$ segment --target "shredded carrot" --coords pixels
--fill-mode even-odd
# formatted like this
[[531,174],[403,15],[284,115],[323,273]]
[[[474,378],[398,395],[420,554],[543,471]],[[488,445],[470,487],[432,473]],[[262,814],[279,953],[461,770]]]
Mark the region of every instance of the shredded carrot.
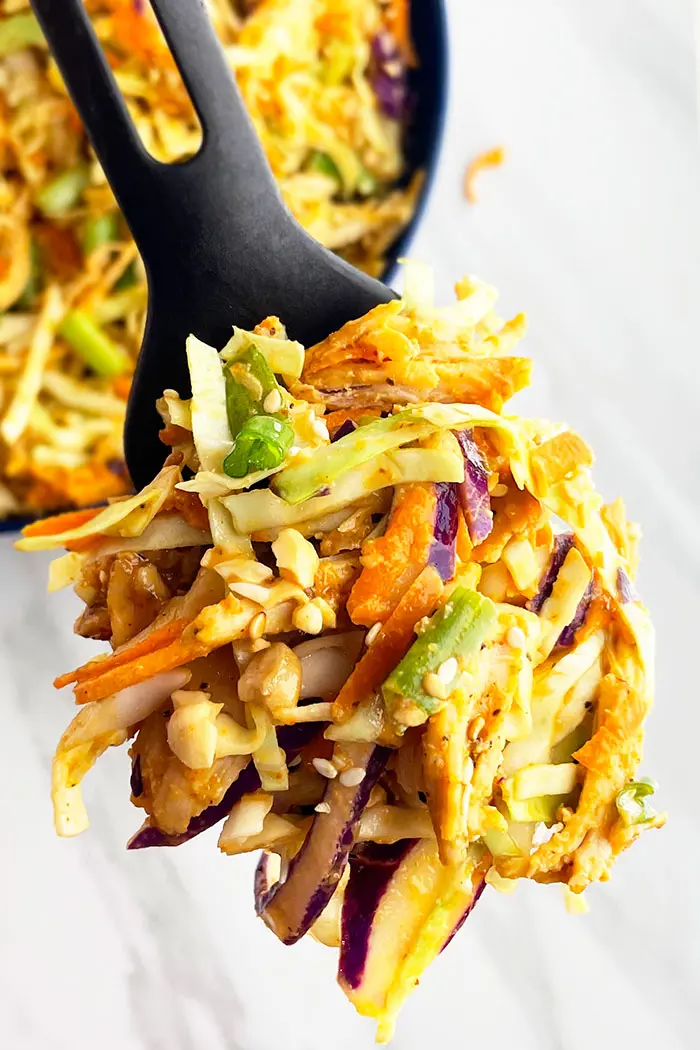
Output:
[[443,589],[442,579],[432,566],[427,566],[408,589],[382,627],[376,638],[360,660],[338,695],[333,705],[333,720],[338,723],[347,720],[355,707],[378,691],[382,683],[407,652],[414,639],[414,627],[423,617],[432,613]]
[[160,673],[172,670],[207,653],[207,647],[192,636],[186,638],[181,637],[169,645],[135,658],[128,663],[115,667],[103,674],[77,684],[74,691],[76,703],[81,704],[103,699],[127,687],[144,681]]
[[466,171],[464,183],[464,192],[467,199],[470,203],[475,203],[478,199],[475,186],[476,180],[479,174],[483,169],[502,166],[506,157],[506,152],[504,146],[498,146],[483,152],[474,158],[469,164]]
[[411,33],[409,0],[388,0],[384,13],[385,24],[399,46],[403,59],[410,66],[414,68],[417,64],[417,57],[413,45]]
[[112,380],[112,388],[114,395],[125,401],[128,399],[132,381],[132,375],[119,375]]
[[458,523],[456,541],[456,553],[461,562],[466,563],[471,561],[471,554],[473,547],[464,516],[461,510],[458,516]]
[[175,66],[174,60],[166,44],[159,26],[146,6],[143,12],[132,4],[119,5],[112,15],[113,39],[122,47],[128,56],[139,59],[149,65],[158,68]]
[[22,530],[23,537],[32,537],[58,534],[79,527],[92,519],[104,509],[101,507],[93,507],[57,514],[31,523]]
[[366,542],[361,560],[363,568],[348,598],[347,610],[354,623],[370,626],[386,619],[400,598],[427,563],[433,537],[436,497],[433,485],[415,484],[400,489],[385,535]]
[[93,659],[81,666],[56,678],[53,683],[55,688],[59,689],[73,683],[83,683],[156,651],[166,647],[181,637],[190,620],[185,618],[179,618],[161,626],[134,644],[130,644],[110,654]]

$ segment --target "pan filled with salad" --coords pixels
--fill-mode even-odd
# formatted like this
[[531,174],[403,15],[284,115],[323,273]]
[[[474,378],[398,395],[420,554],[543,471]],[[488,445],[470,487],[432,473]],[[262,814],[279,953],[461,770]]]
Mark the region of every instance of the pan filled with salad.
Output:
[[483,892],[512,889],[519,879],[562,884],[570,907],[580,906],[588,885],[608,880],[616,858],[644,832],[665,822],[652,806],[655,783],[640,773],[645,720],[652,704],[654,648],[651,620],[635,589],[639,535],[620,500],[605,504],[592,483],[590,447],[567,426],[508,412],[507,401],[530,382],[531,361],[519,351],[525,318],[499,319],[494,288],[471,276],[459,281],[453,306],[435,307],[429,271],[415,262],[406,266],[405,292],[305,350],[273,316],[216,349],[191,336],[186,347],[192,392],[165,390],[159,404],[165,460],[159,475],[137,495],[114,498],[105,508],[70,512],[28,525],[17,547],[26,551],[66,548],[50,566],[50,591],[72,584],[83,603],[76,633],[110,643],[110,651],[57,678],[56,687],[71,687],[79,710],[58,743],[53,763],[52,798],[57,834],[75,836],[89,825],[80,782],[109,746],[128,746],[131,761],[130,796],[144,820],[127,845],[131,851],[178,846],[207,831],[225,856],[260,852],[252,892],[256,911],[271,933],[290,946],[307,934],[338,952],[338,983],[358,1012],[376,1019],[378,1041],[390,1040],[401,1004],[467,919]]
[[[96,503],[131,490],[123,462],[122,431],[129,386],[144,327],[147,296],[145,274],[134,245],[55,66],[27,0],[0,0],[0,519]],[[374,275],[382,275],[395,257],[394,246],[411,221],[425,187],[424,173],[437,144],[439,118],[426,110],[440,107],[442,69],[432,53],[420,65],[410,37],[412,13],[407,0],[205,0],[285,201],[301,224],[323,244]],[[179,162],[196,153],[201,133],[190,102],[147,0],[85,0],[91,19],[143,143],[160,162]],[[426,4],[414,17],[427,26],[439,4]]]

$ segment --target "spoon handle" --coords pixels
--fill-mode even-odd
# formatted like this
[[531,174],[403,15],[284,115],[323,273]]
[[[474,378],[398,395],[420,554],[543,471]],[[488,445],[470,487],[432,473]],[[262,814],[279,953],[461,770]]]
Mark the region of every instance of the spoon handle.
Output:
[[203,143],[196,155],[183,163],[167,164],[159,162],[145,149],[81,0],[32,0],[32,5],[97,155],[149,271],[155,261],[160,274],[166,243],[168,252],[184,243],[201,243],[220,233],[221,205],[233,203],[245,226],[249,226],[253,214],[285,212],[278,190],[202,0],[150,0],[202,127]]

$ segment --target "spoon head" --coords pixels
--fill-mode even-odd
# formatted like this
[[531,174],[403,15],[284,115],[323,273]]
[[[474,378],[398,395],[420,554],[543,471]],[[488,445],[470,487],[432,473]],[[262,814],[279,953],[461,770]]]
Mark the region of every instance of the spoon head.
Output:
[[[310,347],[344,324],[396,296],[390,288],[350,266],[314,241],[287,214],[276,211],[266,227],[254,229],[254,243],[240,249],[243,230],[229,230],[230,240],[222,234],[221,243],[201,242],[190,247],[185,265],[173,264],[183,251],[164,233],[157,250],[148,252],[149,296],[148,318],[129,400],[125,431],[125,457],[132,480],[137,489],[150,481],[161,467],[167,450],[157,437],[161,424],[154,404],[166,388],[176,389],[183,397],[190,394],[184,344],[189,333],[216,347],[222,347],[231,336],[233,325],[250,330],[269,315],[280,317],[290,337]],[[222,220],[224,230],[233,223]]]

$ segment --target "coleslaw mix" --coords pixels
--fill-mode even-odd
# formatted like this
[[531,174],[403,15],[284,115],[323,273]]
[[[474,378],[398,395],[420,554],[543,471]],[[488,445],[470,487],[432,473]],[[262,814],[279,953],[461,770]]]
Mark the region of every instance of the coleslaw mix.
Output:
[[193,394],[187,401],[168,389],[159,404],[168,456],[158,477],[136,496],[113,500],[105,509],[69,513],[26,527],[20,550],[67,549],[51,566],[50,590],[73,583],[84,604],[77,633],[111,642],[112,650],[56,680],[57,687],[72,685],[80,709],[57,745],[52,786],[56,831],[70,837],[89,826],[79,784],[106,748],[131,742],[131,799],[146,817],[129,849],[177,845],[218,824],[220,849],[227,855],[263,850],[255,881],[256,910],[282,942],[293,943],[306,933],[339,950],[339,984],[360,1012],[378,1019],[378,1040],[389,1040],[402,1002],[463,922],[486,885],[509,891],[519,879],[562,883],[573,907],[590,883],[607,880],[616,857],[644,831],[665,822],[652,808],[653,781],[639,776],[644,723],[653,695],[653,633],[649,615],[635,592],[639,530],[628,522],[621,499],[605,505],[591,481],[592,454],[582,439],[563,425],[507,414],[503,404],[529,381],[531,361],[517,353],[525,318],[503,322],[494,314],[495,290],[472,276],[459,282],[454,306],[434,307],[429,270],[411,262],[402,299],[384,304],[305,351],[273,316],[250,332],[238,329],[221,351],[190,337],[186,346]]
[[[126,399],[145,320],[146,286],[141,262],[26,0],[0,0],[0,516],[95,503],[130,489],[123,464],[122,436]],[[268,0],[239,4],[231,0],[207,0],[207,5],[284,198],[303,226],[324,244],[375,275],[381,273],[385,251],[412,216],[420,177],[405,188],[398,187],[404,168],[402,141],[408,105],[406,71],[411,60],[407,0]],[[139,0],[87,0],[88,10],[143,143],[159,161],[176,162],[196,153],[201,132],[183,85],[148,4]]]

